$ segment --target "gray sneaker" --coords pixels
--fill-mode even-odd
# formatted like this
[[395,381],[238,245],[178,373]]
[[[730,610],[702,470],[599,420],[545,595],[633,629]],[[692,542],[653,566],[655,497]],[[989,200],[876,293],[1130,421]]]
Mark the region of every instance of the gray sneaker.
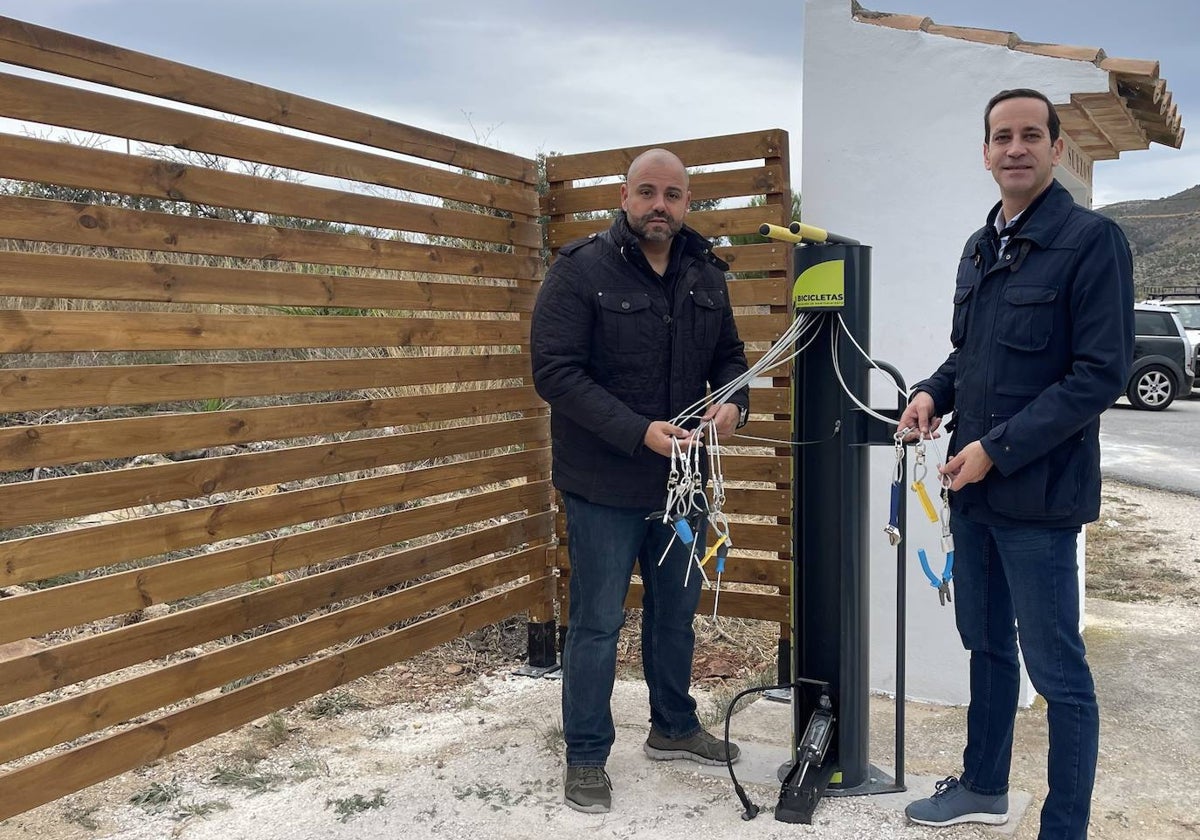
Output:
[[905,814],[911,822],[929,826],[944,826],[971,822],[992,825],[1004,825],[1008,820],[1008,794],[988,795],[975,793],[963,787],[955,777],[951,776],[936,783],[934,796],[913,802],[905,808]]
[[[644,745],[644,752],[650,759],[659,760],[686,759],[705,765],[721,765],[726,763],[726,742],[701,729],[692,735],[684,738],[669,739],[653,727]],[[736,762],[740,756],[740,748],[735,744],[728,742],[728,754],[732,761]]]
[[567,806],[577,811],[588,813],[608,813],[611,808],[611,781],[603,766],[567,766],[564,778],[564,801]]

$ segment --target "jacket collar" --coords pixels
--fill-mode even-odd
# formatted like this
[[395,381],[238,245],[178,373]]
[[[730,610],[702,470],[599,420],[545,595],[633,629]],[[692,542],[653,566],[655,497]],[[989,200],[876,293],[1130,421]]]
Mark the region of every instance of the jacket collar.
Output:
[[[1069,191],[1056,180],[1052,180],[1051,184],[1021,213],[1017,221],[1017,230],[1011,234],[1015,239],[1026,239],[1043,248],[1050,244],[1064,223],[1075,203]],[[987,225],[995,234],[994,225],[1002,206],[999,201],[988,214]]]

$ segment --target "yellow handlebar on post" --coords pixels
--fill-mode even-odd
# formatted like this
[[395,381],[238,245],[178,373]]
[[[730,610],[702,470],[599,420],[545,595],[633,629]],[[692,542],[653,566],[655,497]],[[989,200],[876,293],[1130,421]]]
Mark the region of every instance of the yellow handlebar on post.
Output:
[[797,244],[803,241],[803,237],[792,232],[787,228],[781,227],[776,225],[764,223],[760,227],[759,232],[761,236],[786,242]]
[[795,244],[803,243],[859,245],[858,240],[831,233],[827,230],[793,221],[787,229],[773,224],[764,224],[760,226],[759,233],[765,237]]

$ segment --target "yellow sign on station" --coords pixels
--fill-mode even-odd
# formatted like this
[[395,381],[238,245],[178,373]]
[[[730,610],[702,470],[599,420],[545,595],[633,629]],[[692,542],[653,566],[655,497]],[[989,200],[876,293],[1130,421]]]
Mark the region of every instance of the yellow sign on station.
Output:
[[797,277],[793,286],[792,301],[795,310],[819,310],[842,309],[845,304],[845,260],[829,260],[809,267]]

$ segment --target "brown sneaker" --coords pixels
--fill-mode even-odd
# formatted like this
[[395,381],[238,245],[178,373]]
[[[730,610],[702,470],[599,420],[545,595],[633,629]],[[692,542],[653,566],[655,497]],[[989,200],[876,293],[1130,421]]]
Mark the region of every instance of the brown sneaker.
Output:
[[[725,764],[727,759],[726,741],[719,739],[702,729],[685,738],[669,739],[652,727],[643,749],[648,757],[655,760],[687,759],[705,765],[718,765]],[[728,742],[728,756],[733,763],[740,758],[740,748],[735,744]]]
[[604,768],[599,766],[567,766],[564,778],[564,801],[567,806],[577,811],[588,813],[608,813],[611,808],[611,795],[612,783]]

